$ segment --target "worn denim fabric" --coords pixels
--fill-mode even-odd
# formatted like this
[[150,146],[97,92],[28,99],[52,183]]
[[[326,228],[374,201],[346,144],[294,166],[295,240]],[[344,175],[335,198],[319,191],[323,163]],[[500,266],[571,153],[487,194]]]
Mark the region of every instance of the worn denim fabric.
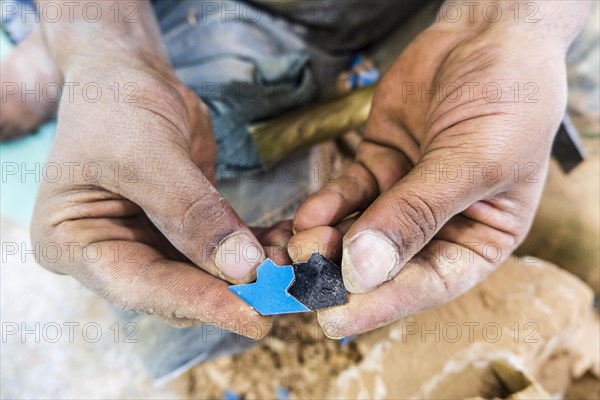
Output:
[[192,0],[177,2],[169,0],[156,0],[154,4],[161,31],[172,63],[179,78],[199,95],[210,109],[217,143],[217,164],[244,168],[261,167],[261,160],[247,129],[250,123],[265,120],[286,111],[334,95],[337,74],[349,65],[354,54],[382,37],[414,10],[419,2],[379,0],[369,2],[353,0],[256,1],[246,2],[227,0]]

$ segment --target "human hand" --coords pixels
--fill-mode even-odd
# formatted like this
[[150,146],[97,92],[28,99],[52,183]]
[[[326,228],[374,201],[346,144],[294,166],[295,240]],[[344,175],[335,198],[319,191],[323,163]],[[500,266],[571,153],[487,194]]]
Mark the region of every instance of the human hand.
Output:
[[43,89],[55,88],[62,84],[62,76],[53,61],[46,46],[41,29],[37,25],[28,37],[11,51],[8,56],[0,61],[0,96],[2,100],[2,113],[0,113],[0,141],[14,139],[30,132],[45,122],[55,117],[58,103],[55,99],[58,93],[49,90],[45,90],[44,96],[28,96],[24,89],[35,88],[36,84]]
[[303,204],[294,218],[295,235],[287,246],[294,261],[302,261],[310,252],[320,250],[330,257],[342,256],[342,268],[345,285],[351,294],[348,304],[319,312],[319,321],[329,336],[342,337],[368,331],[419,311],[446,303],[464,292],[484,278],[514,250],[529,228],[542,191],[553,139],[566,106],[566,79],[564,57],[570,40],[539,34],[541,28],[527,30],[503,25],[452,24],[439,22],[425,31],[410,44],[380,82],[355,163],[335,182],[326,185]]
[[[44,180],[41,185],[31,231],[41,264],[54,272],[71,275],[98,294],[122,308],[156,315],[178,326],[186,326],[207,322],[255,338],[265,335],[270,327],[271,320],[258,314],[227,288],[227,282],[240,283],[253,280],[257,266],[266,256],[263,246],[212,185],[215,151],[215,143],[207,109],[197,96],[167,71],[137,64],[135,70],[127,67],[106,72],[91,68],[75,68],[66,73],[67,81],[103,88],[99,101],[92,102],[76,89],[72,97],[63,94],[59,111],[56,139],[47,165],[54,165],[62,174]],[[260,230],[260,237],[272,244],[283,233],[276,230]],[[50,256],[41,249],[59,246],[60,257]],[[273,247],[271,256],[283,263],[281,254]]]

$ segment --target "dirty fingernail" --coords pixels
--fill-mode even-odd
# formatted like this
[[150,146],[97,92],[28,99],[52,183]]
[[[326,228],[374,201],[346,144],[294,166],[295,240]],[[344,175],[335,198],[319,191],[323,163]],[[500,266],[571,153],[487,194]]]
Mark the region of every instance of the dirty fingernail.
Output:
[[368,231],[360,233],[344,244],[342,260],[342,269],[345,286],[349,292],[356,293],[363,293],[371,291],[387,280],[393,270],[396,273],[399,268],[399,257],[396,246],[387,238],[381,234],[373,232]]
[[218,246],[214,256],[214,260],[215,264],[224,277],[232,281],[248,280],[249,281],[253,279],[255,270],[265,257],[263,248],[255,243],[255,240],[245,233],[234,233],[225,238]]

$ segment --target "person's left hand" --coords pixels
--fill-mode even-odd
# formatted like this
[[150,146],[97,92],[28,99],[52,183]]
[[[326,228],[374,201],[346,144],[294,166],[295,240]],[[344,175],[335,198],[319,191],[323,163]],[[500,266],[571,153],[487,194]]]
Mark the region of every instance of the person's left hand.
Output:
[[[463,293],[484,278],[509,256],[528,231],[542,191],[553,139],[565,109],[566,100],[565,43],[494,26],[476,30],[471,27],[437,23],[420,35],[403,53],[379,84],[363,140],[358,149],[356,161],[338,181],[327,185],[307,200],[297,212],[294,222],[295,235],[287,246],[294,261],[300,261],[313,251],[319,250],[329,257],[339,255],[343,235],[342,269],[345,286],[352,293],[348,304],[318,312],[319,322],[330,337],[343,337],[371,330],[421,310],[443,304]],[[347,219],[357,212],[363,212],[350,227]]]

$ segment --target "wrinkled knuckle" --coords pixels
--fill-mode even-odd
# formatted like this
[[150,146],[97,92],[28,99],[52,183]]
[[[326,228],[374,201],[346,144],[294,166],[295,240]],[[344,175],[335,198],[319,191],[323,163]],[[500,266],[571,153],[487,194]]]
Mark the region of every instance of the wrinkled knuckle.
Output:
[[[429,292],[428,308],[444,304],[459,296],[475,285],[492,270],[490,265],[484,267],[481,263],[474,271],[472,262],[462,259],[457,262],[453,262],[442,257],[435,259],[429,259],[425,261],[432,272],[434,289]],[[459,271],[469,271],[468,275],[462,272]]]
[[35,261],[41,266],[51,272],[63,274],[65,269],[65,255],[68,255],[70,250],[68,246],[74,242],[74,233],[69,223],[63,223],[52,228],[45,224],[32,226],[30,233],[31,243]]
[[195,199],[186,204],[180,218],[173,227],[173,231],[177,234],[184,235],[189,235],[189,233],[198,230],[198,228],[206,224],[206,220],[219,221],[225,217],[225,212],[221,201],[215,201],[213,196],[207,193],[200,193],[195,195]]
[[74,241],[77,235],[75,229],[74,224],[70,221],[65,221],[58,224],[53,228],[52,227],[51,234],[47,237],[52,240],[60,243],[64,243]]
[[161,316],[162,312],[147,291],[140,287],[126,285],[122,285],[113,281],[112,284],[107,284],[97,277],[92,274],[85,277],[86,282],[81,282],[101,297],[121,310],[150,315],[156,315]]
[[415,194],[407,194],[397,198],[396,207],[396,214],[402,223],[413,236],[405,238],[411,243],[416,243],[424,244],[439,230],[442,217],[435,207],[422,197]]
[[325,194],[331,196],[336,200],[332,201],[336,204],[340,204],[342,208],[347,208],[350,204],[350,202],[346,195],[341,191],[339,190],[339,186],[336,184],[326,184],[322,189],[319,194]]
[[217,315],[223,315],[227,306],[222,300],[219,288],[221,283],[216,280],[210,280],[201,284],[195,285],[184,297],[174,302],[180,304],[164,316],[171,318],[177,318],[194,319],[199,321],[208,322],[215,320],[210,314]]

